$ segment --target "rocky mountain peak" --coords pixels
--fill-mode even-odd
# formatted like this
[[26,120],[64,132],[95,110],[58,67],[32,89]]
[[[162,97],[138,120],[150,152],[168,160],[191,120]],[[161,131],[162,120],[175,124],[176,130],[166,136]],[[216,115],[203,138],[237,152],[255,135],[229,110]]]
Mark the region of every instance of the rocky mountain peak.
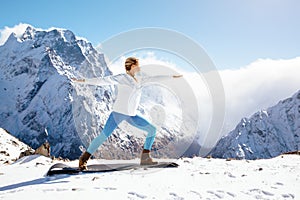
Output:
[[[4,45],[0,47],[0,92],[1,101],[0,104],[0,127],[4,128],[20,139],[34,148],[36,148],[47,140],[51,143],[53,155],[71,158],[76,158],[81,154],[79,147],[82,143],[77,133],[72,110],[73,100],[80,98],[86,98],[78,94],[76,89],[71,83],[70,78],[75,77],[85,77],[85,69],[95,72],[89,76],[103,76],[111,73],[103,59],[103,55],[97,52],[87,41],[80,40],[80,45],[71,31],[59,29],[48,30],[38,30],[29,25],[19,39],[13,32]],[[104,89],[98,89],[100,94],[106,92],[106,98],[111,98],[112,93],[109,88]],[[81,107],[81,112],[86,113],[93,108]],[[85,89],[92,94],[95,91],[90,86]],[[91,49],[88,55],[83,53],[87,49]],[[49,134],[45,134],[45,130],[48,130]],[[98,112],[105,112],[105,110],[101,110]]]
[[291,97],[281,101],[276,105],[264,110],[257,112],[250,117],[242,119],[235,129],[221,139],[214,148],[211,153],[212,157],[225,158],[252,159],[267,158],[271,158],[286,152],[296,151],[300,149],[300,90]]
[[28,26],[25,30],[25,31],[22,35],[20,39],[21,41],[30,40],[34,39],[34,36],[36,31],[32,26]]

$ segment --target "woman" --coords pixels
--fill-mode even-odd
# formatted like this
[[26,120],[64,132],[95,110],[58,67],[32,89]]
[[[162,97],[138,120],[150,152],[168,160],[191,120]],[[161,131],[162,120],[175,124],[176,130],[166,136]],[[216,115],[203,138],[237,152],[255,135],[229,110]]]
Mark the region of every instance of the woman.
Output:
[[176,76],[140,76],[136,76],[140,70],[138,59],[133,57],[126,58],[125,65],[126,73],[102,78],[82,79],[72,79],[73,81],[84,84],[99,85],[99,86],[106,85],[117,85],[118,89],[118,93],[117,97],[113,106],[113,110],[109,116],[107,121],[100,135],[95,138],[88,147],[87,151],[82,154],[79,159],[79,168],[82,170],[87,169],[87,161],[91,156],[99,147],[112,133],[118,126],[121,122],[125,120],[130,124],[134,126],[147,132],[147,136],[145,140],[143,151],[142,151],[140,164],[145,165],[158,164],[150,157],[150,151],[156,136],[156,128],[146,120],[140,116],[137,115],[136,112],[139,102],[141,94],[141,90],[140,89],[143,83],[157,81],[166,79],[171,78],[178,78],[182,75]]

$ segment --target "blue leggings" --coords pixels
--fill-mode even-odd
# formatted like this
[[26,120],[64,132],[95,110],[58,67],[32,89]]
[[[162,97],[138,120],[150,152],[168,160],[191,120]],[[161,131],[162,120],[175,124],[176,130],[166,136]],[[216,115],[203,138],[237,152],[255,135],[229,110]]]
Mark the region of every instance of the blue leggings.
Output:
[[99,147],[112,133],[118,126],[121,122],[125,120],[125,121],[134,126],[147,132],[148,133],[144,144],[144,149],[150,150],[154,142],[156,134],[156,128],[146,120],[138,115],[132,116],[125,115],[117,112],[112,112],[109,116],[109,117],[100,135],[98,136],[92,141],[87,150],[88,153],[93,154]]

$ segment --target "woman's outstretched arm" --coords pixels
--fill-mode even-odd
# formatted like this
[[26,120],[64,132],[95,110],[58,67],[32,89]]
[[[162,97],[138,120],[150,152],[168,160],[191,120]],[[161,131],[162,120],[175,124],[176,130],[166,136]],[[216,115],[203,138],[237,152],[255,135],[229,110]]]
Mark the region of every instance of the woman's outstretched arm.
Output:
[[120,78],[122,77],[116,76],[105,76],[107,77],[98,78],[94,78],[82,79],[72,78],[71,80],[74,82],[82,84],[96,85],[100,86],[109,85],[115,85],[120,83]]

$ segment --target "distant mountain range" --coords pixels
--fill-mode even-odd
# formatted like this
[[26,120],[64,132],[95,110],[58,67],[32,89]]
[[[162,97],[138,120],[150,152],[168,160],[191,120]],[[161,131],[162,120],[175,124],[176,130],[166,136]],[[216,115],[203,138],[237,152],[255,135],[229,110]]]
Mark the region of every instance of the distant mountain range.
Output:
[[257,112],[249,118],[243,118],[236,128],[227,135],[221,138],[210,154],[212,157],[219,158],[253,159],[270,158],[277,156],[283,153],[300,150],[300,90],[291,97],[279,102],[278,104],[265,110]]

